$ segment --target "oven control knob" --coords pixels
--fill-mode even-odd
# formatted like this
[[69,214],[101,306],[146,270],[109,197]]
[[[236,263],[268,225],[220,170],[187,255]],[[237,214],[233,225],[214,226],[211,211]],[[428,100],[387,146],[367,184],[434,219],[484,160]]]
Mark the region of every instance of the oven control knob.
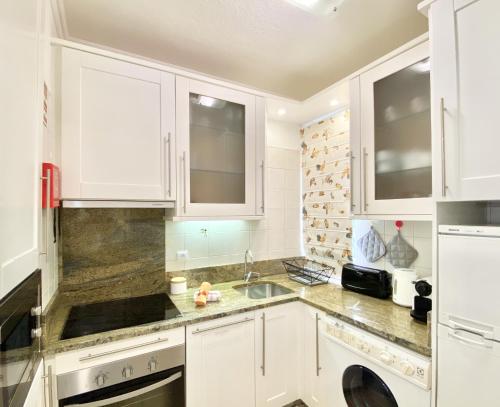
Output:
[[415,372],[415,368],[414,365],[407,361],[402,361],[401,364],[401,370],[405,375],[409,376],[413,376]]
[[133,368],[130,366],[128,366],[124,368],[122,372],[122,376],[125,378],[130,378],[132,376],[133,372]]
[[149,371],[152,372],[156,371],[157,369],[157,361],[155,359],[151,359],[149,362],[148,367]]
[[106,376],[104,374],[100,374],[95,377],[95,381],[97,385],[98,386],[100,387],[104,385],[106,380]]
[[380,353],[379,358],[383,363],[389,365],[393,363],[393,356],[388,352],[384,351]]

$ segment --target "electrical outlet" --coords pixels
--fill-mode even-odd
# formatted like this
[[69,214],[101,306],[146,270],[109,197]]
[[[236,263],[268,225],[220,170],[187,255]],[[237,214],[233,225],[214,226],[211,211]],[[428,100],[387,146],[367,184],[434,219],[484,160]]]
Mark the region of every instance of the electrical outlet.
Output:
[[180,250],[176,252],[177,258],[178,259],[187,259],[189,256],[188,250]]

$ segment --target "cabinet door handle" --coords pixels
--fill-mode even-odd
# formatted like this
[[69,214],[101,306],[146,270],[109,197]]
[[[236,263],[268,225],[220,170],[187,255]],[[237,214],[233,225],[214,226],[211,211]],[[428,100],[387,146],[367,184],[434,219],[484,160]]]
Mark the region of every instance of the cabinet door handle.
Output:
[[363,206],[365,213],[367,210],[368,205],[367,202],[367,184],[366,180],[367,174],[367,160],[368,154],[366,150],[366,147],[363,147]]
[[[47,374],[42,376],[42,378],[47,380],[48,402],[48,407],[52,407],[53,405],[53,392],[52,394],[53,388],[52,390],[53,385],[52,380],[53,382],[52,373],[52,367],[50,364],[47,368]],[[45,396],[47,393],[44,385],[44,399],[46,401],[47,401]]]
[[261,317],[262,321],[262,363],[261,368],[262,372],[262,376],[265,376],[266,354],[266,316],[264,312],[263,312]]
[[166,158],[167,160],[166,153],[166,146],[167,140],[165,136],[163,136],[162,139],[162,176],[164,192],[164,198],[165,198],[169,195],[169,191],[167,195],[166,180]]
[[444,98],[440,98],[440,114],[441,136],[441,165],[442,167],[441,172],[442,180],[441,178],[442,186],[442,197],[446,197],[447,186],[446,185],[446,160],[445,153],[446,155],[445,132],[445,105]]
[[79,358],[79,361],[82,362],[111,355],[122,352],[152,345],[160,343],[168,342],[170,338],[157,338],[157,339],[143,343],[112,350],[106,351],[100,353],[92,354],[90,353],[87,355]]
[[184,180],[183,185],[183,212],[186,213],[186,208],[187,202],[186,204],[187,190],[187,181],[186,162],[186,150],[185,152],[184,150],[182,159],[183,163],[183,176]]
[[350,204],[351,212],[354,212],[355,204],[353,200],[353,172],[354,166],[353,164],[355,157],[351,151],[350,154],[350,162],[349,160],[350,166],[350,170],[349,168],[350,174]]
[[265,163],[263,159],[261,164],[262,172],[262,199],[261,206],[262,214],[264,214],[265,208]]
[[171,132],[168,132],[167,144],[168,146],[168,152],[167,156],[168,162],[168,195],[169,199],[172,195],[171,192],[171,178],[172,174],[171,167]]
[[318,313],[316,313],[316,322],[315,326],[316,334],[316,375],[319,376],[321,368],[320,366],[319,341],[319,324],[320,318]]
[[245,319],[227,323],[211,327],[205,328],[201,328],[203,329],[198,328],[191,333],[194,335],[199,334],[205,332],[219,329],[239,324],[249,322],[255,320],[252,318],[247,318],[249,317],[245,318]]

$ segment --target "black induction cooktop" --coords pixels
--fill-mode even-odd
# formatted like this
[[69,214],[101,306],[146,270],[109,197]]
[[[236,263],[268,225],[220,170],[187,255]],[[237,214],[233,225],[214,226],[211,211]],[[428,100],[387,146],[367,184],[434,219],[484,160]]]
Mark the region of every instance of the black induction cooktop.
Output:
[[166,294],[155,294],[153,295],[143,296],[75,306],[71,308],[69,316],[65,324],[61,339],[67,339],[123,328],[135,326],[169,319],[177,317],[181,315],[177,308]]

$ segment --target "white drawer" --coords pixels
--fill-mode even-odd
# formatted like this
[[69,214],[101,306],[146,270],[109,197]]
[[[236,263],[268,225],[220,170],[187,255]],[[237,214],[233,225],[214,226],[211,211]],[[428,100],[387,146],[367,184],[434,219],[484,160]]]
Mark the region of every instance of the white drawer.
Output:
[[60,374],[81,369],[112,362],[121,359],[175,346],[181,345],[185,343],[185,327],[170,330],[160,331],[156,333],[111,342],[82,349],[56,354],[55,358],[56,374]]

